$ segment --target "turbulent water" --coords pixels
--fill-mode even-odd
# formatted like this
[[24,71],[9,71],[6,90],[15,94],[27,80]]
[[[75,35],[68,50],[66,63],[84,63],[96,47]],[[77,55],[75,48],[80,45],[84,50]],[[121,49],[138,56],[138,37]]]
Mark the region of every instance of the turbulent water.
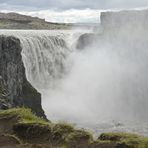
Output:
[[[92,32],[90,31],[75,30],[63,31],[22,31],[12,30],[14,31],[1,30],[0,34],[13,35],[20,39],[22,47],[22,55],[27,77],[34,87],[38,89],[42,94],[42,104],[49,119],[56,121],[66,121],[74,123],[79,127],[84,127],[92,129],[96,133],[100,133],[106,131],[125,131],[139,133],[146,135],[148,135],[148,126],[146,117],[144,113],[145,109],[143,107],[147,100],[135,100],[139,96],[143,95],[141,88],[142,87],[136,84],[146,84],[141,82],[145,81],[144,77],[140,74],[141,65],[137,65],[137,59],[134,61],[131,56],[133,51],[127,51],[128,58],[125,60],[121,57],[117,50],[113,50],[108,46],[93,46],[81,51],[76,50],[76,44],[79,36],[87,32]],[[128,88],[133,88],[138,92],[132,95],[133,90]],[[141,108],[137,105],[141,103]],[[126,96],[127,93],[130,96]]]

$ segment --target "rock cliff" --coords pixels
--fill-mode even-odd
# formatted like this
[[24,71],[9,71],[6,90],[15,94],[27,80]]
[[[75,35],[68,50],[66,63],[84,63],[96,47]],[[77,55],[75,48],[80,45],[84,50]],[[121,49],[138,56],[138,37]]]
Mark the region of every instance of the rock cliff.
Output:
[[[7,102],[11,105],[8,106],[16,107],[21,106],[25,106],[31,108],[35,114],[41,117],[44,117],[45,119],[44,111],[42,110],[41,103],[41,97],[40,93],[38,93],[36,89],[32,87],[30,83],[28,82],[26,78],[24,65],[22,61],[21,51],[22,51],[20,40],[14,37],[10,36],[0,36],[0,76],[3,81],[4,84],[5,84],[5,88],[8,92],[10,100],[10,101]],[[3,90],[4,88],[4,86],[3,85]]]
[[[97,31],[93,34],[87,34],[89,35],[83,34],[85,35],[80,36],[77,47],[81,47],[85,46],[90,45],[94,42],[95,42],[95,45],[98,41],[98,45],[102,44],[107,44],[115,47],[119,46],[120,47],[125,47],[127,46],[131,48],[140,48],[142,47],[147,48],[148,36],[148,10],[124,10],[120,11],[113,11],[101,12],[100,21],[100,25],[101,31],[97,33]],[[97,42],[95,41],[97,38]],[[90,38],[91,36],[91,40]]]
[[8,109],[12,107],[8,92],[6,89],[6,87],[4,83],[4,81],[0,75],[0,109]]
[[148,10],[123,10],[121,11],[114,11],[102,12],[101,15],[100,19],[102,28],[105,30],[103,31],[109,31],[120,30],[124,28],[128,29],[135,30],[139,31],[147,29],[148,23]]
[[0,29],[49,29],[47,30],[52,29],[67,29],[73,26],[69,24],[55,23],[48,22],[43,19],[37,18],[39,17],[34,17],[23,15],[16,13],[0,13]]

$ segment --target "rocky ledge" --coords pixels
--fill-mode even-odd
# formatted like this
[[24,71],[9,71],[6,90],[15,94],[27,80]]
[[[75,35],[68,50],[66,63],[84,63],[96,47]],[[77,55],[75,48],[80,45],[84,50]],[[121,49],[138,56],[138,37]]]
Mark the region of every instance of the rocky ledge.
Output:
[[38,116],[41,117],[46,118],[43,110],[41,106],[41,94],[34,88],[32,86],[27,80],[26,78],[24,65],[22,59],[21,53],[22,49],[21,47],[20,40],[14,37],[10,36],[0,36],[0,109],[6,109],[12,107],[19,107],[23,106],[31,108],[34,113]]
[[5,111],[0,111],[0,147],[3,148],[147,148],[148,146],[148,138],[141,136],[139,136],[134,134],[120,133],[104,133],[99,136],[97,140],[94,140],[92,135],[87,131],[83,129],[75,129],[73,126],[66,123],[54,123],[48,122],[43,119],[37,117],[31,113],[30,109],[20,108],[15,109],[14,107],[14,109],[10,109]]

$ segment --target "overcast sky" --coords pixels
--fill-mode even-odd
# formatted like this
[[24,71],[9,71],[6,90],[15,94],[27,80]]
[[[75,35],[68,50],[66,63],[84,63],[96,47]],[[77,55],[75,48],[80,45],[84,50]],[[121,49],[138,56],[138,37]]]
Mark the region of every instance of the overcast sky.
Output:
[[[85,16],[96,14],[97,15],[99,10],[106,9],[125,9],[141,7],[147,7],[148,5],[148,0],[0,0],[0,10],[3,11],[9,10],[10,11],[14,11],[21,12],[27,14],[44,18],[46,18],[46,20],[51,21],[67,22],[69,21],[76,22],[80,21],[81,15],[82,17],[82,21],[80,22],[91,21],[89,22],[94,22],[98,21],[98,18],[94,17],[90,18],[84,17]],[[80,14],[79,18],[75,15]],[[61,13],[62,11],[63,17],[62,19]],[[67,14],[67,18],[64,16]],[[67,13],[71,15],[70,17]]]

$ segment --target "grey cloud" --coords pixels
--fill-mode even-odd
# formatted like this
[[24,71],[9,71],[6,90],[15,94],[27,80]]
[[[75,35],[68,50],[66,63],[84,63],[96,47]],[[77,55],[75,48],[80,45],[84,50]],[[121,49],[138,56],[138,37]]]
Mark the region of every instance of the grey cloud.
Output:
[[98,9],[102,9],[119,8],[131,8],[135,7],[148,6],[148,0],[0,0],[0,4],[2,8],[2,6],[15,7],[22,7],[26,8],[28,7],[42,9],[47,8],[52,9],[50,8],[67,9],[72,9],[70,8],[78,9],[87,8]]

